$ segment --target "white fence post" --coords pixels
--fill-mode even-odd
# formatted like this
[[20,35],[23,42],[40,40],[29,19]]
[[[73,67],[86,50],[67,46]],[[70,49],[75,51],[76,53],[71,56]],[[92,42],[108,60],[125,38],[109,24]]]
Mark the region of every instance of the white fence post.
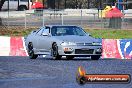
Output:
[[82,25],[82,8],[81,10],[81,27]]
[[43,28],[45,24],[44,12],[44,9],[43,11]]
[[62,25],[64,25],[64,17],[63,19],[64,12],[62,10]]
[[27,27],[26,20],[27,22],[26,13],[26,9],[25,12],[25,30]]
[[9,27],[9,17],[10,11],[8,9],[8,21],[7,19],[8,25],[8,29]]
[[101,29],[103,29],[103,23],[104,25],[102,14],[102,9],[101,12]]

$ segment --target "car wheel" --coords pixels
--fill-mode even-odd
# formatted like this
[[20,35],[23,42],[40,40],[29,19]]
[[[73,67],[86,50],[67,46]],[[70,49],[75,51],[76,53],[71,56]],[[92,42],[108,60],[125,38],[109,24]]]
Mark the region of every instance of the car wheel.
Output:
[[92,58],[90,59],[95,60],[99,60],[100,56],[101,55],[94,55],[90,57]]
[[35,59],[39,56],[35,54],[34,55],[33,46],[33,45],[34,44],[30,43],[28,45],[28,54],[30,59]]
[[58,51],[58,47],[56,43],[53,43],[52,46],[52,52],[51,50],[52,54],[54,60],[60,60],[62,56],[59,55]]
[[66,56],[67,61],[68,60],[71,60],[75,57],[73,56]]
[[19,6],[18,9],[18,11],[22,11],[27,10],[27,7],[25,6]]

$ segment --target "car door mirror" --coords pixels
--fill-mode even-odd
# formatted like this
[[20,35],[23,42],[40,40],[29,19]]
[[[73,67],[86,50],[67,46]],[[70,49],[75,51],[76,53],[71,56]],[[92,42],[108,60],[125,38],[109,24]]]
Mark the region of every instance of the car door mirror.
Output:
[[88,36],[92,36],[89,32],[88,35]]
[[35,30],[32,32],[35,33],[37,31]]

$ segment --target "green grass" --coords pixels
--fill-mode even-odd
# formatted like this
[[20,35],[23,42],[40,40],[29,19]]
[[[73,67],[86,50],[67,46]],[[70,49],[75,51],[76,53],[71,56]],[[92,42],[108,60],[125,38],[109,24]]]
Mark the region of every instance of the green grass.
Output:
[[9,28],[4,29],[0,29],[0,36],[25,36],[29,34],[32,30],[35,30],[35,28],[31,28],[27,29],[21,28],[17,27],[19,28],[11,28],[7,29]]
[[121,30],[117,29],[119,30],[113,29],[108,29],[106,30],[102,29],[104,30],[94,29],[85,29],[85,31],[90,33],[93,37],[100,38],[114,39],[126,39],[130,38],[128,39],[132,38],[132,30]]
[[[93,37],[98,38],[113,39],[126,39],[130,38],[128,39],[132,38],[132,30],[123,30],[119,29],[121,30],[117,29],[119,30],[113,29],[105,29],[107,30],[103,29],[102,30],[100,29],[85,29],[86,32],[90,33]],[[0,36],[25,36],[29,34],[32,30],[35,30],[35,28],[30,29],[32,28],[27,29],[21,28],[13,28],[11,29],[0,29]]]

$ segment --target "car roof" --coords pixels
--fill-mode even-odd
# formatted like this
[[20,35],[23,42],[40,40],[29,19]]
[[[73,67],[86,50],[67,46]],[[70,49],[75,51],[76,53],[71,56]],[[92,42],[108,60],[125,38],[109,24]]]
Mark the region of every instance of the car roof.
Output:
[[[51,28],[55,26],[58,26],[63,27],[67,26],[72,27],[77,25],[45,25],[45,27],[50,27]],[[78,25],[77,27],[79,27]]]

